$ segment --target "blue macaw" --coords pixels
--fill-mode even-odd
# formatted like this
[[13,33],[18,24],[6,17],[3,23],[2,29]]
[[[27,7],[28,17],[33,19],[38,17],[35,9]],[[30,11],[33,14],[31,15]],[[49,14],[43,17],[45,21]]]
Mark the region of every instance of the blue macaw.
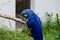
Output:
[[43,40],[43,36],[42,29],[42,24],[40,19],[33,11],[29,9],[27,9],[23,10],[20,14],[20,16],[24,19],[22,20],[26,21],[26,23],[29,29],[31,29],[31,33],[33,38],[35,39],[33,40]]

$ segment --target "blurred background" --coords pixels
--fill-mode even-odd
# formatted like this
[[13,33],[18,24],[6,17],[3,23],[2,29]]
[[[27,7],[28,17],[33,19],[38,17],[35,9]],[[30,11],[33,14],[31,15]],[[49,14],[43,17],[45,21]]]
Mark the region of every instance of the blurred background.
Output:
[[[20,18],[20,13],[21,13],[21,11],[23,11],[24,9],[30,9],[33,10],[39,16],[42,22],[42,27],[43,27],[43,36],[44,36],[44,40],[60,40],[60,0],[6,0],[4,1],[4,0],[0,0],[0,13],[4,13],[4,14],[10,15],[12,17]],[[13,40],[15,40],[13,38],[15,38],[15,39],[17,38],[18,40],[21,39],[21,40],[27,40],[28,39],[28,40],[33,40],[33,38],[28,37],[28,35],[27,35],[28,31],[29,31],[28,28],[26,27],[26,25],[16,22],[12,20],[7,19],[0,17],[0,27],[6,28],[11,30],[18,30],[22,32],[18,32],[18,31],[15,32],[12,32],[12,31],[6,31],[6,35],[13,35],[10,37],[10,36],[9,37],[11,39],[11,37],[12,37]],[[1,30],[1,32],[0,32],[1,33],[1,32],[5,32],[5,31]],[[2,34],[2,35],[4,34],[5,35],[5,33]],[[1,40],[3,40],[3,38]],[[8,38],[8,37],[5,37]],[[9,33],[7,34],[7,33]],[[12,33],[10,34],[10,33]],[[14,33],[14,35],[13,34]],[[17,36],[17,35],[19,35]],[[25,35],[23,36],[23,35]],[[15,35],[15,36],[14,36]],[[14,36],[14,37],[13,36]],[[15,37],[16,37],[16,38]],[[26,39],[25,38],[26,38]],[[30,38],[30,39],[29,39]],[[8,40],[9,40],[9,39]]]

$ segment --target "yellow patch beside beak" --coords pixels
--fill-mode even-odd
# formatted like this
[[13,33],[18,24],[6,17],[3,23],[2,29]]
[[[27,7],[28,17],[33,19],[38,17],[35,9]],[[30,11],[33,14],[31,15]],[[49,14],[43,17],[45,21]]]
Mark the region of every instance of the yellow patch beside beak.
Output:
[[28,14],[24,14],[24,18],[22,19],[27,20],[28,18]]
[[25,14],[23,15],[26,17],[29,15]]

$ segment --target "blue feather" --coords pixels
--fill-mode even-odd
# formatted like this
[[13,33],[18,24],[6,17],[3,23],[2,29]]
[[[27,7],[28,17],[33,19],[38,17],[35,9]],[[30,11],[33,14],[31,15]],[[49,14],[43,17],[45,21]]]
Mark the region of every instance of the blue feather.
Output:
[[33,11],[29,9],[26,9],[22,11],[20,15],[23,16],[24,13],[27,13],[28,15],[28,21],[26,23],[28,27],[29,28],[33,30],[31,30],[32,36],[34,39],[35,40],[43,40],[43,36],[42,29],[42,24],[40,19]]

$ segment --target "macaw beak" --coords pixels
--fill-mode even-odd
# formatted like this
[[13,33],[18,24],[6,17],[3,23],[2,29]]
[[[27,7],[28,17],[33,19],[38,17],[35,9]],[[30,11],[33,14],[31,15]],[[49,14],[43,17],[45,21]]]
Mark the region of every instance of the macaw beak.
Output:
[[23,21],[27,22],[28,18],[27,18],[20,16],[20,17]]
[[26,20],[25,22],[21,16],[20,17],[21,20],[20,21],[24,24],[26,24]]
[[22,17],[21,15],[20,18],[21,19],[23,19],[21,20],[26,22],[27,19]]
[[28,19],[24,18],[22,19],[25,21]]

